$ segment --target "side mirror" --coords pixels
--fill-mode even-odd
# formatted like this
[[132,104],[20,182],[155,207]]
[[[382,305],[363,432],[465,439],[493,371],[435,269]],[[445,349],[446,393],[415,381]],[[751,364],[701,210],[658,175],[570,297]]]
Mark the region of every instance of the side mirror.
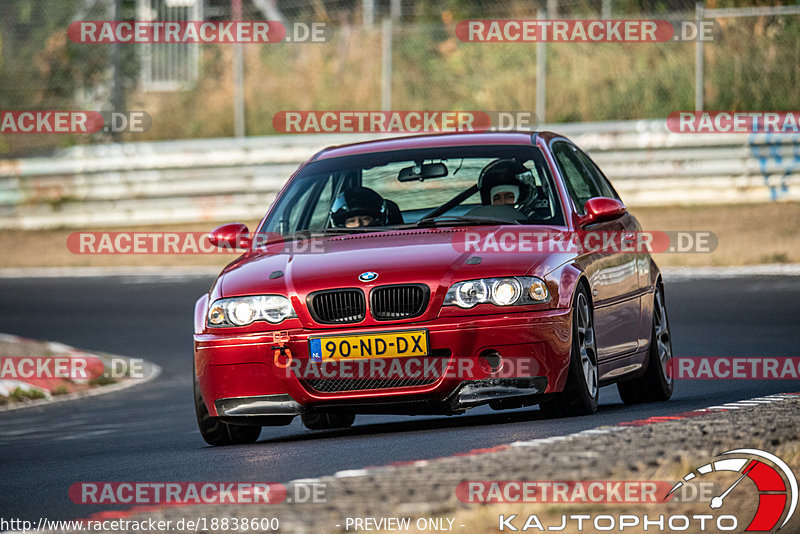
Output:
[[624,204],[618,200],[606,197],[598,197],[589,199],[585,204],[584,209],[585,214],[580,221],[580,225],[584,226],[588,224],[603,222],[612,220],[620,217],[625,214],[627,210]]
[[221,248],[236,249],[242,249],[249,248],[251,244],[251,239],[248,227],[242,223],[230,223],[218,227],[211,232],[208,236],[209,241],[211,244]]

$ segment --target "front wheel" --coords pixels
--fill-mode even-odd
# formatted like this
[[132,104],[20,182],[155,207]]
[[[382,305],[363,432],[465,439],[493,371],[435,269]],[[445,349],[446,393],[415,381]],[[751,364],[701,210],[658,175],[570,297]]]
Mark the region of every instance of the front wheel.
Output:
[[198,425],[201,434],[203,438],[209,445],[218,446],[238,444],[248,444],[256,442],[261,432],[261,426],[246,426],[229,424],[222,421],[218,418],[210,415],[198,387],[195,375],[194,384],[194,400]]
[[579,286],[574,299],[572,315],[572,347],[567,382],[563,391],[554,395],[549,399],[540,404],[540,409],[547,417],[557,417],[587,415],[596,412],[598,403],[599,389],[597,357],[596,346],[593,323],[593,314],[586,291],[583,286]]
[[647,368],[644,375],[635,379],[619,382],[617,386],[620,396],[624,403],[629,404],[664,401],[668,400],[672,395],[674,387],[674,382],[670,368],[672,363],[672,351],[670,331],[664,299],[663,289],[657,285],[654,295],[653,306],[653,321],[650,348],[648,352]]

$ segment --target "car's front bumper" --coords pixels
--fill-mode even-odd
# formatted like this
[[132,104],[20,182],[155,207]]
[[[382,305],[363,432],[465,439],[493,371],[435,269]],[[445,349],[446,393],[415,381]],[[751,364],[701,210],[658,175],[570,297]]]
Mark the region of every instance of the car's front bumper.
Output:
[[[238,418],[299,414],[308,411],[343,408],[359,412],[394,412],[400,405],[405,413],[445,409],[456,411],[492,401],[559,391],[563,388],[570,356],[571,312],[568,308],[540,311],[440,318],[422,323],[382,326],[381,330],[427,329],[430,350],[443,356],[443,372],[432,380],[376,389],[324,392],[314,389],[298,370],[305,369],[309,361],[308,340],[310,336],[370,333],[377,329],[352,326],[322,331],[307,329],[290,330],[287,346],[291,351],[295,366],[284,368],[274,364],[273,332],[240,335],[203,333],[195,335],[195,365],[199,387],[211,415]],[[480,365],[479,356],[495,350],[503,359],[503,369],[493,373]]]

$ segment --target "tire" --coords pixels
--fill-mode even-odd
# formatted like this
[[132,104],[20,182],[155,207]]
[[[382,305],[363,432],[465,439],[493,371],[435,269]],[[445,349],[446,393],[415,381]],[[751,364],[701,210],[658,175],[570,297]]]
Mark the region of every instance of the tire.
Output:
[[203,438],[209,445],[218,446],[241,444],[249,444],[257,441],[261,432],[261,426],[248,426],[228,424],[222,421],[218,418],[210,415],[197,385],[197,380],[195,375],[194,384],[194,398],[198,427]]
[[355,418],[355,414],[351,413],[317,413],[313,414],[303,414],[301,417],[303,423],[309,430],[324,430],[346,428],[351,426],[354,422]]
[[645,372],[641,377],[617,383],[620,396],[625,404],[638,404],[648,402],[657,402],[669,400],[672,395],[674,387],[674,380],[669,370],[672,359],[672,351],[670,331],[664,297],[663,288],[657,284],[653,299],[653,322],[651,334],[651,341],[647,359],[647,367]]
[[599,389],[596,343],[593,325],[593,313],[588,295],[585,288],[581,285],[577,290],[573,300],[572,345],[567,381],[563,391],[555,394],[540,404],[540,410],[548,417],[560,417],[586,415],[596,412],[598,403]]

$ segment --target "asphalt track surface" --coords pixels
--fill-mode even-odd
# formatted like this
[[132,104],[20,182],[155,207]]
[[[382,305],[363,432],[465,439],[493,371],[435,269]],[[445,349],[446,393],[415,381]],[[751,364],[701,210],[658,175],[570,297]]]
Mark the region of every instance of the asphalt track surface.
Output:
[[[358,416],[354,428],[338,431],[307,431],[297,419],[288,427],[264,428],[258,444],[219,448],[207,447],[195,426],[192,399],[192,311],[194,300],[210,286],[211,278],[96,277],[0,279],[0,331],[66,343],[77,347],[148,359],[164,368],[161,376],[146,385],[97,397],[0,413],[0,517],[34,521],[85,517],[111,507],[73,504],[67,494],[71,484],[82,481],[285,481],[333,474],[337,471],[409,460],[432,458],[518,441],[572,433],[594,427],[690,410],[777,392],[800,391],[798,381],[680,381],[671,402],[639,406],[623,406],[614,386],[601,390],[599,412],[593,416],[564,419],[542,419],[536,407],[497,413],[485,406],[454,417]],[[800,313],[800,277],[767,276],[665,281],[675,356],[800,356],[798,329]]]

